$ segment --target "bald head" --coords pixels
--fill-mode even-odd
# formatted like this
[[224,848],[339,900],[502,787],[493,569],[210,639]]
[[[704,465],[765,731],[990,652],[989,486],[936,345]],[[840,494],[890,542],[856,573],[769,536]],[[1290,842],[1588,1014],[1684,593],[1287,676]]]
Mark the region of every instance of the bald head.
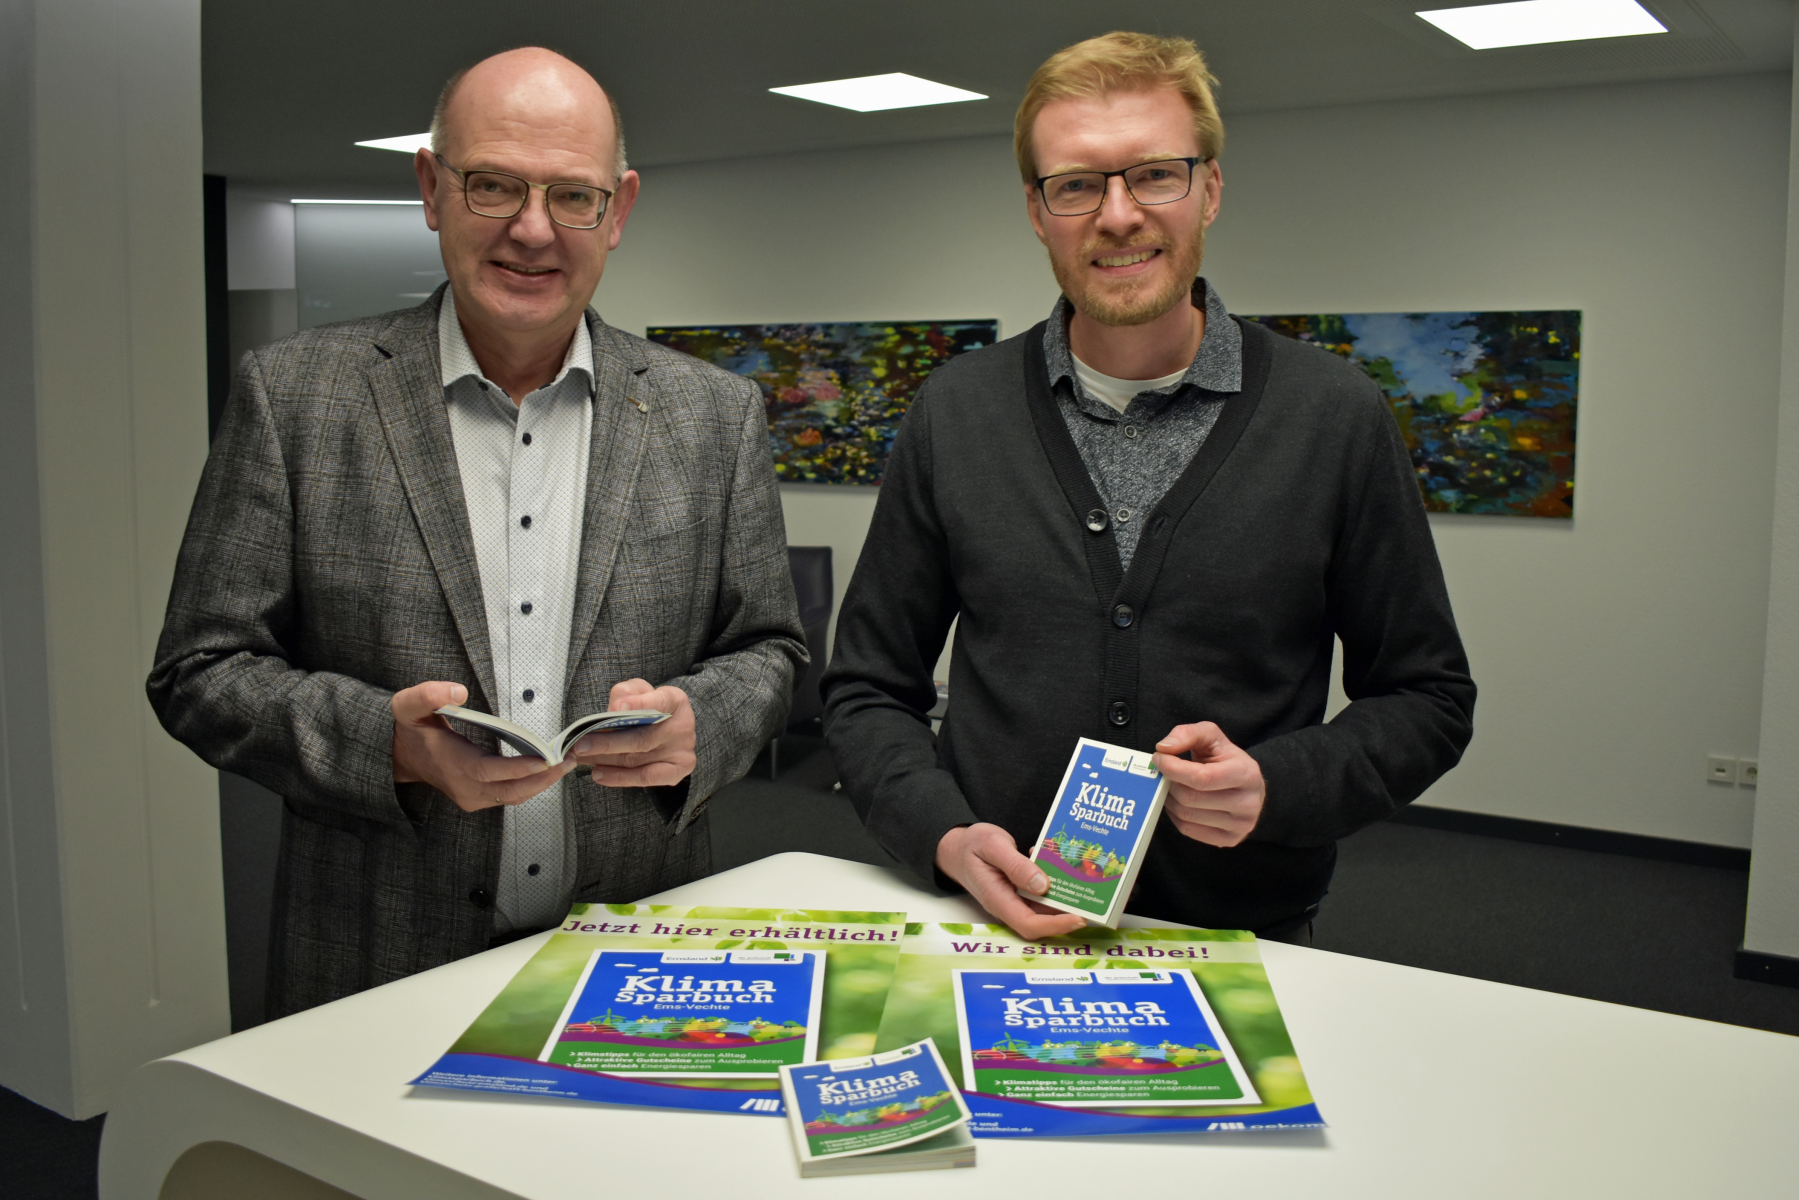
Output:
[[616,104],[587,71],[559,53],[540,47],[525,47],[496,54],[452,76],[441,92],[434,110],[430,133],[432,150],[455,162],[471,125],[487,130],[497,124],[518,129],[549,129],[589,144],[596,160],[610,163],[613,185],[622,178],[627,168],[622,123]]
[[[474,65],[447,86],[433,123],[433,149],[417,151],[414,164],[428,228],[436,231],[459,322],[481,368],[516,400],[555,377],[638,195],[638,176],[624,167],[622,141],[610,99],[589,74],[560,54],[532,46],[499,54]],[[585,223],[599,207],[597,224]]]

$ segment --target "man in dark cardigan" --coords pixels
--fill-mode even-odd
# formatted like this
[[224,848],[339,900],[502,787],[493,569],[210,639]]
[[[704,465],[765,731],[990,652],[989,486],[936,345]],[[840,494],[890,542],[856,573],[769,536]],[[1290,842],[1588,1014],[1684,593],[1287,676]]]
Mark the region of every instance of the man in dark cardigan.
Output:
[[[1014,127],[1029,216],[1064,294],[1046,324],[940,367],[917,395],[888,460],[880,500],[841,614],[826,690],[825,730],[848,793],[874,837],[920,876],[969,891],[992,915],[1028,938],[1070,933],[1082,919],[1020,898],[1048,887],[1027,856],[1079,736],[1154,752],[1171,791],[1129,907],[1143,917],[1304,942],[1333,872],[1336,840],[1396,811],[1456,764],[1470,737],[1475,693],[1408,455],[1383,397],[1365,376],[1335,356],[1236,321],[1198,273],[1205,230],[1219,211],[1221,130],[1204,61],[1191,41],[1116,32],[1060,51],[1034,75]],[[951,704],[938,737],[930,731],[934,663],[956,618]],[[1342,640],[1348,708],[1324,723],[1335,639]]]

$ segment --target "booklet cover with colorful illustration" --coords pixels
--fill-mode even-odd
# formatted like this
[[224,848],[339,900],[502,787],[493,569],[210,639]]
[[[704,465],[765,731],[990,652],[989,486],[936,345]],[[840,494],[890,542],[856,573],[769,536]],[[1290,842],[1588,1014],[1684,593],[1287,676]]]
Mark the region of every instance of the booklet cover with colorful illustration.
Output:
[[538,1060],[587,1070],[636,1077],[776,1078],[781,1066],[812,1061],[816,1056],[819,1014],[825,970],[820,952],[760,949],[640,951],[596,949]]
[[1256,1103],[1260,1100],[1193,975],[1187,970],[1097,968],[1080,970],[953,970],[952,978],[961,1044],[962,1078],[980,1093],[1067,1107],[1173,1106]]
[[932,1037],[974,1113],[970,1128],[976,1137],[1081,1136],[1095,1134],[1323,1127],[1251,932],[1169,929],[1089,929],[1063,938],[1026,942],[1001,925],[908,924],[876,1048],[895,1048]]
[[1093,924],[1115,928],[1122,917],[1165,800],[1168,785],[1150,754],[1082,738],[1076,748],[1031,854],[1050,884],[1044,896],[1021,892],[1027,898],[1083,917]]
[[971,1115],[930,1039],[870,1056],[781,1068],[782,1087],[802,1167],[820,1158],[866,1155],[919,1142],[966,1123]]
[[782,1064],[871,1054],[903,935],[903,913],[610,904],[576,904],[566,920],[437,1062],[413,1081],[413,1085],[777,1116],[783,1111],[777,1071]]

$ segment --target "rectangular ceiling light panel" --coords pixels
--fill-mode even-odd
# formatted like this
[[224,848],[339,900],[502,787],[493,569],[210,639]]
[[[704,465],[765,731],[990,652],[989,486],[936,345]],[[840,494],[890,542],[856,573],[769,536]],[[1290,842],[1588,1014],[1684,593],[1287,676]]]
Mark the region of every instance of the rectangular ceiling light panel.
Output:
[[1474,49],[1481,49],[1661,33],[1668,30],[1634,0],[1520,0],[1511,2],[1417,12],[1416,15]]
[[369,140],[356,142],[355,145],[377,149],[395,151],[412,155],[417,149],[429,147],[430,137],[429,132],[417,134]]
[[988,99],[985,95],[923,79],[903,73],[886,74],[783,87],[770,88],[771,92],[861,112],[875,111]]

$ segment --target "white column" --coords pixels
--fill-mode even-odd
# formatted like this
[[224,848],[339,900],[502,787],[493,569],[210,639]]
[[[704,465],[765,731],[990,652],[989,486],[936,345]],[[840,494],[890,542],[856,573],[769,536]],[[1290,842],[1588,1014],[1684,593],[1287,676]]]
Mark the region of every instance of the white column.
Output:
[[216,775],[160,730],[143,694],[179,539],[206,449],[199,0],[0,0],[0,125],[15,174],[0,232],[0,499],[0,1022],[0,1083],[71,1117],[103,1112],[122,1077],[145,1061],[228,1032]]
[[[1799,87],[1795,87],[1789,176],[1784,305],[1769,602],[1759,756],[1760,775],[1755,804],[1749,896],[1744,949],[1756,954],[1788,957],[1799,970]],[[1795,28],[1795,45],[1799,48],[1799,25]]]

